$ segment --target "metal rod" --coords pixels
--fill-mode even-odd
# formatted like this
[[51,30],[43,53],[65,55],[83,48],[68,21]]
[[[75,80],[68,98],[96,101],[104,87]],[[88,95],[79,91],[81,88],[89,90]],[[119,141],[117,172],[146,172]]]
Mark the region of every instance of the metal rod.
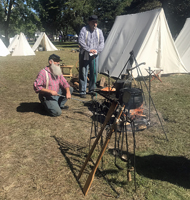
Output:
[[103,155],[111,138],[113,132],[116,125],[117,125],[122,113],[123,113],[123,111],[125,107],[125,105],[123,105],[120,110],[116,118],[115,117],[115,122],[113,123],[109,132],[103,146],[99,155],[93,168],[93,169],[89,175],[86,181],[85,185],[83,189],[83,192],[86,196],[89,190],[95,175],[97,169]]
[[117,108],[118,104],[117,102],[112,102],[112,104],[109,109],[106,116],[105,120],[102,126],[100,132],[99,130],[98,136],[97,136],[95,141],[92,147],[91,148],[89,153],[79,173],[77,179],[81,179],[80,178],[87,164],[90,159],[93,152],[102,134],[104,129],[111,118],[112,115],[116,108]]
[[121,71],[114,84],[112,88],[114,87],[118,80],[125,68],[129,61],[131,57],[132,56],[130,56],[125,65]]
[[[101,149],[103,146],[103,135],[101,135],[100,143]],[[102,156],[101,165],[101,169],[103,169],[104,159]],[[103,122],[101,121],[102,119],[102,115],[100,115],[100,122]]]
[[124,131],[125,121],[123,121],[122,124],[122,135],[121,148],[121,157],[123,154],[123,147],[124,137],[124,133],[125,129]]
[[[139,68],[140,64],[139,66],[134,55],[134,52],[132,51],[131,50],[130,54],[133,58],[135,62],[135,66],[136,64],[137,68],[135,67],[133,67],[137,69],[137,73],[139,77],[140,75],[138,74],[142,71],[140,71],[140,66]],[[142,85],[140,80],[140,88],[142,89],[143,97],[144,101],[145,101],[145,105],[146,105],[146,101],[143,89],[142,88]],[[144,64],[146,63],[141,63]]]
[[126,137],[126,149],[127,163],[127,180],[129,181],[133,180],[131,178],[130,166],[129,159],[130,161],[129,156],[129,148],[127,131],[127,127],[126,122],[124,126]]
[[151,73],[150,75],[151,71],[150,66],[149,68],[149,122],[150,120],[150,102],[151,88]]
[[115,165],[118,169],[123,170],[123,168],[118,165],[117,162],[117,158],[119,155],[119,148],[120,134],[118,138],[117,136],[118,132],[117,124],[116,123],[115,132]]
[[132,121],[131,125],[133,137],[134,145],[134,153],[133,151],[134,155],[134,179],[135,191],[136,193],[136,161],[135,157],[136,159],[135,150],[136,146],[135,133],[134,121]]
[[[87,102],[79,99],[73,98],[72,98],[70,99],[83,102]],[[66,96],[58,94],[56,95],[64,98],[66,98]]]
[[[90,136],[89,147],[89,152],[90,150],[91,146],[91,142],[93,130],[93,127],[95,132],[95,103],[93,100],[93,112],[92,120],[91,131]],[[95,137],[95,136],[94,135],[94,137]]]
[[[163,131],[165,135],[167,141],[170,141],[168,139],[165,131],[162,123],[156,108],[152,98],[150,94],[150,98],[155,110],[161,125]],[[141,72],[140,69],[139,70],[141,74],[140,73],[141,77],[142,75],[143,81],[148,92],[148,88],[146,83],[144,77],[143,77]],[[135,61],[137,63],[136,59],[132,51],[131,54],[132,54]]]

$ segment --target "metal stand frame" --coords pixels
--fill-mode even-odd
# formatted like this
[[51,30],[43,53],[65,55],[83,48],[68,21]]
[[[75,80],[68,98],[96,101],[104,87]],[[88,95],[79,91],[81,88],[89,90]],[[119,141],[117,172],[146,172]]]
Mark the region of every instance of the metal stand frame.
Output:
[[[111,138],[112,134],[114,131],[115,127],[117,124],[123,112],[125,105],[121,106],[123,107],[120,106],[120,110],[118,113],[117,117],[115,118],[115,122],[113,123],[104,143],[101,150],[96,162],[93,168],[93,169],[89,175],[87,179],[84,187],[83,190],[84,195],[88,195],[87,194],[89,190],[93,180],[99,164],[104,153]],[[100,131],[99,132],[93,145],[81,169],[77,178],[80,179],[81,176],[87,164],[90,159],[93,152],[101,136],[106,125],[111,118],[111,117],[113,113],[116,109],[118,105],[118,103],[114,101],[113,101],[108,112],[106,116],[106,118],[102,126]]]
[[[92,126],[90,138],[90,142],[91,142],[92,130],[94,125],[94,127],[96,140],[94,142],[91,148],[81,169],[77,177],[78,181],[79,180],[88,162],[91,158],[91,157],[100,138],[102,138],[102,134],[107,124],[110,120],[113,114],[117,107],[119,107],[119,112],[117,112],[117,117],[115,117],[115,120],[110,129],[104,143],[102,139],[102,141],[101,150],[94,166],[86,181],[83,191],[84,195],[87,195],[93,181],[94,177],[99,165],[105,151],[109,142],[114,131],[115,130],[116,137],[115,138],[115,150],[116,150],[118,146],[118,154],[119,156],[119,142],[121,135],[120,133],[118,141],[117,139],[117,125],[123,113],[125,106],[126,105],[121,105],[116,101],[112,101],[112,103],[108,111],[104,122],[97,136],[96,123],[92,124]],[[150,93],[151,91],[150,76],[149,79],[149,90],[148,88],[145,81],[140,69],[139,66],[146,63],[144,63],[138,64],[134,55],[133,51],[130,52],[130,57],[121,72],[116,81],[116,83],[125,68],[128,62],[132,65],[132,60],[134,60],[136,65],[136,66],[130,69],[128,69],[128,72],[131,71],[136,68],[137,70],[138,75],[142,76],[146,88],[149,94],[149,121],[150,119],[150,103],[151,101],[153,105],[160,122],[162,128],[167,140],[168,140],[167,136],[165,132],[161,121],[153,101]],[[127,132],[127,128],[125,123],[127,122],[127,117],[125,117],[122,122],[123,123],[123,127],[122,142],[121,150],[122,152],[124,135],[125,131],[126,133],[126,139],[127,157],[128,161],[127,162],[127,178],[130,182],[131,176],[129,166],[129,156],[128,147]],[[134,150],[133,155],[134,153],[134,174],[135,192],[136,190],[136,169],[135,152],[136,145],[135,134],[135,129],[134,120],[130,119],[130,123],[132,131],[134,144],[133,143]],[[117,155],[115,155],[115,164],[119,169],[123,169],[121,167],[117,165],[116,161],[116,157]],[[140,81],[141,88],[142,90],[142,85]],[[94,117],[95,115],[95,111],[94,111]],[[90,145],[89,143],[89,147],[90,149]]]
[[[165,135],[167,141],[169,141],[167,135],[165,131],[159,115],[156,108],[152,98],[150,94],[151,85],[150,82],[151,82],[149,79],[149,89],[148,91],[148,87],[143,76],[142,75],[142,73],[140,69],[136,59],[132,50],[130,53],[135,62],[135,63],[137,67],[137,71],[138,75],[142,77],[143,81],[146,88],[149,94],[149,116],[150,114],[150,102],[152,102],[152,104],[155,110],[157,115],[163,131]],[[150,77],[149,78],[150,80]],[[150,119],[150,116],[149,117]]]

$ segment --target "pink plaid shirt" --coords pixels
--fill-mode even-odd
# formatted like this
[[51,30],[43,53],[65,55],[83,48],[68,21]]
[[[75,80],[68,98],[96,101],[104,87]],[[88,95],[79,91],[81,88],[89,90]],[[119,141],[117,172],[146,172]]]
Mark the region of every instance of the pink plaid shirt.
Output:
[[66,88],[70,87],[70,86],[65,78],[61,75],[62,76],[57,76],[57,77],[55,80],[51,73],[49,69],[49,67],[45,67],[45,68],[41,70],[37,76],[37,77],[33,85],[34,87],[35,92],[38,93],[39,93],[39,92],[42,88],[46,88],[46,74],[45,69],[48,73],[49,79],[49,84],[47,89],[49,89],[57,92],[58,94],[59,89],[62,88],[66,89]]

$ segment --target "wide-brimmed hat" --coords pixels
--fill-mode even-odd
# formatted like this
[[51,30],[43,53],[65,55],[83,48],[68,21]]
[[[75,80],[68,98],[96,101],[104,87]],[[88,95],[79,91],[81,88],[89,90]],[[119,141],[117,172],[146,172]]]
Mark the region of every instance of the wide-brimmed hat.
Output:
[[98,19],[98,17],[96,15],[92,15],[89,17],[89,21],[94,21],[92,20],[97,21]]
[[58,62],[62,61],[58,55],[54,54],[53,54],[49,56],[49,60],[51,60],[51,58],[54,62]]

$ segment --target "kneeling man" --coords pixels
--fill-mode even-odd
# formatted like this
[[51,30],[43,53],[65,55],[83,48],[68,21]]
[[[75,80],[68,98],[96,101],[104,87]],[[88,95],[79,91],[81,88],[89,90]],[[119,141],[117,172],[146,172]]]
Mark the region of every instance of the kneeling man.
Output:
[[36,93],[39,93],[39,99],[44,106],[45,110],[51,115],[49,116],[58,116],[62,113],[61,109],[68,109],[69,107],[65,105],[66,101],[71,98],[71,95],[73,91],[73,88],[68,84],[67,80],[63,77],[62,72],[60,66],[60,61],[62,61],[58,55],[52,54],[51,56],[50,54],[48,61],[49,65],[42,69],[37,76],[36,80],[35,80],[33,85]]

